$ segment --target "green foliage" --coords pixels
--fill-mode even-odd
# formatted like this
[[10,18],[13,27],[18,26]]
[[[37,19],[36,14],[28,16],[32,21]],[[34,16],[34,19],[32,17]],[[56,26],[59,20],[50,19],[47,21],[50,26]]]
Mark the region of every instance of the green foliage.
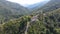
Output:
[[[30,25],[28,32],[28,34],[60,34],[60,9],[55,10],[50,12],[43,13],[43,16],[40,15],[42,15],[41,13],[38,17],[38,21],[33,22],[32,25]],[[45,15],[44,16],[44,14],[45,14]]]
[[43,26],[43,22],[39,21],[35,21],[37,22],[33,22],[33,25],[32,23],[30,28],[29,26],[28,34],[45,34],[46,33],[46,29],[44,25]]
[[[28,12],[28,10],[26,10],[27,9],[21,6],[20,6],[21,8],[19,8],[17,9],[17,7],[15,7],[15,4],[14,7],[10,6],[9,7],[3,6],[4,5],[0,6],[0,22],[1,24],[0,24],[0,34],[25,34],[26,27],[28,22],[29,22],[30,24],[29,24],[30,25],[27,32],[28,34],[60,34],[60,9],[57,9],[58,8],[60,7],[59,3],[55,3],[56,2],[56,0],[55,1],[52,1],[53,4],[52,5],[47,5],[48,7],[43,9],[42,11],[44,11],[44,13],[41,14],[41,13],[40,14],[38,13],[39,15],[38,15],[38,18],[36,19],[36,21],[33,21],[31,22],[31,18],[34,17],[35,15],[37,15],[34,11],[33,15],[23,16],[23,15],[32,14],[30,12]],[[37,12],[40,12],[40,7]],[[57,5],[58,7],[55,6]],[[56,11],[55,9],[57,9]],[[49,12],[49,11],[51,11]],[[44,15],[44,14],[46,14]],[[15,19],[15,18],[17,18]],[[58,2],[58,1],[57,1]],[[51,2],[50,2],[51,3]],[[4,4],[4,3],[3,4]],[[10,3],[9,3],[10,4]],[[0,4],[1,5],[1,4]],[[12,4],[13,5],[13,4]],[[54,4],[54,5],[53,5]],[[36,10],[35,10],[36,11]],[[25,11],[26,11],[26,12]],[[45,11],[46,11],[46,12]],[[48,12],[47,11],[48,11]],[[24,12],[25,12],[25,13]],[[22,17],[21,17],[22,16]],[[19,17],[20,17],[20,18]],[[7,21],[7,22],[6,22]]]
[[[38,15],[38,18],[36,19],[36,21],[33,21],[31,22],[31,19],[33,16],[23,16],[18,19],[12,20],[12,19],[6,23],[0,24],[0,34],[24,34],[25,33],[25,30],[28,22],[30,22],[30,25],[27,32],[28,34],[60,34],[60,9],[58,9],[50,12],[46,12],[46,13],[40,14]],[[46,14],[44,15],[44,14]],[[35,16],[35,15],[34,16]]]
[[[6,0],[0,0],[0,24],[1,22],[1,21],[6,22],[10,20],[11,19],[15,19],[21,17],[21,16],[31,14],[29,10],[26,8],[16,3],[10,2]],[[2,18],[3,18],[3,19],[2,20]]]
[[[12,20],[4,24],[1,24],[0,28],[2,31],[1,30],[0,34],[23,34],[27,23],[29,21],[30,17],[27,17],[25,16],[16,20]],[[2,27],[3,27],[3,28],[2,29]]]

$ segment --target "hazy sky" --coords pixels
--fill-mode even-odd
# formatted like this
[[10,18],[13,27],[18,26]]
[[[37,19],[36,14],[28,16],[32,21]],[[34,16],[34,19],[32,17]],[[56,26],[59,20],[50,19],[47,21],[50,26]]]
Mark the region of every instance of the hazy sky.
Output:
[[33,4],[44,1],[50,1],[48,0],[7,0],[9,1],[18,3],[24,6],[25,5],[29,5]]

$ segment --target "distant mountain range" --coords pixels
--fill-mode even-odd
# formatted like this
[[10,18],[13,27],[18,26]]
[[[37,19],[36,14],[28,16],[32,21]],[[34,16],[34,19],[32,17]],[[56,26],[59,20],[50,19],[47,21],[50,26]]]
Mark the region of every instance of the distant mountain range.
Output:
[[[32,7],[34,8],[30,9],[32,8],[29,9],[20,5],[16,3],[9,2],[4,0],[0,0],[0,34],[60,34],[60,0],[52,0],[42,6],[39,5],[42,5],[38,3],[37,6],[35,3]],[[40,13],[41,11],[43,13]],[[37,13],[38,11],[39,13]],[[31,13],[30,14],[30,12],[31,12]],[[33,13],[34,12],[36,13]],[[32,13],[34,14],[31,14]],[[23,17],[23,15],[24,15],[24,16]],[[21,16],[22,16],[22,17],[21,18]],[[19,19],[19,17],[20,17],[20,18]],[[13,20],[13,18],[14,18],[14,19]],[[10,19],[11,19],[11,20],[10,21]],[[7,22],[6,23],[6,21],[7,21]]]
[[[50,0],[49,2],[47,1],[43,1],[45,2],[38,3],[31,5],[27,6],[27,8],[20,5],[16,3],[11,2],[4,0],[0,0],[0,21],[1,19],[5,20],[7,19],[8,21],[8,19],[17,18],[23,15],[29,15],[33,13],[34,11],[35,13],[43,11],[44,12],[52,11],[56,9],[60,8],[60,0]],[[4,18],[5,19],[3,19],[3,18]]]
[[41,11],[41,10],[45,12],[52,11],[57,9],[60,8],[60,0],[51,0],[43,6],[41,7],[36,8],[38,7],[36,7],[33,11]]
[[43,2],[39,2],[31,5],[25,6],[29,9],[34,9],[36,7],[40,6],[41,7],[47,3],[49,1],[41,1]]

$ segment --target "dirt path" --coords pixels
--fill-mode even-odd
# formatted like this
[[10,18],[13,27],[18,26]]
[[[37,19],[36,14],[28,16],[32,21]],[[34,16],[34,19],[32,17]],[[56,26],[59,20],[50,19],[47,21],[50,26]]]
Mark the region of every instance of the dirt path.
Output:
[[25,34],[27,34],[28,29],[30,24],[30,22],[27,22],[26,31],[25,29]]
[[25,34],[29,34],[27,32],[31,22],[36,21],[36,20],[38,17],[38,15],[32,17],[30,22],[27,22],[26,31],[25,29]]

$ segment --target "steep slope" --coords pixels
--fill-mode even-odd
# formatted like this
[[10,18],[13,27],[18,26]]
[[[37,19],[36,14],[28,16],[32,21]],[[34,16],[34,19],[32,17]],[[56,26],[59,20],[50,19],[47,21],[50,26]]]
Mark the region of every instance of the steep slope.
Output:
[[30,17],[29,16],[27,17],[28,16],[25,16],[21,17],[19,19],[11,20],[6,23],[0,24],[0,34],[24,34],[26,28],[27,22],[31,21],[30,20]]
[[26,8],[16,3],[14,3],[4,0],[0,0],[0,23],[2,21],[3,22],[13,18],[17,18],[23,15],[27,15],[30,14],[30,11]]
[[41,10],[45,12],[54,10],[60,8],[60,0],[50,0],[48,3],[41,7],[39,7],[33,10],[34,11],[40,11]]
[[29,29],[28,30],[28,34],[60,34],[60,9],[56,9],[56,10],[49,12],[40,14],[38,17],[38,20],[35,21],[31,23]]
[[5,0],[4,2],[4,0],[0,0],[0,6],[1,6],[11,9],[13,11],[23,14],[23,12],[27,12],[28,11],[27,8],[24,7],[16,3],[13,3]]
[[[18,19],[9,21],[8,23],[0,24],[0,30],[1,28],[0,33],[1,34],[25,34],[26,26],[27,28],[28,24],[27,26],[28,22],[30,23],[27,31],[27,34],[60,34],[60,8],[53,11],[49,12],[48,12],[41,14],[36,14],[38,15],[37,18],[38,17],[35,21],[31,21],[31,19],[34,20],[32,18],[34,17],[35,19],[35,16],[30,15],[32,16],[25,16],[21,17]],[[44,14],[45,14],[45,15],[44,16]]]
[[50,11],[60,8],[60,0],[51,0],[50,2],[45,5],[47,6],[44,6],[43,10],[46,11]]
[[[52,8],[49,10],[47,8],[46,10],[48,10],[48,12],[44,12],[44,13],[39,13],[35,15],[34,13],[33,15],[23,16],[17,19],[11,19],[10,21],[7,22],[2,24],[0,24],[0,34],[25,34],[26,32],[27,34],[60,34],[60,8],[59,7],[56,10],[55,8]],[[8,15],[11,15],[11,12],[8,10],[9,12],[8,12]],[[5,7],[5,8],[4,7],[1,10],[4,8],[5,10],[4,11],[7,9],[9,9]],[[58,2],[58,0],[53,0],[55,2],[55,1]],[[39,9],[38,11],[35,12],[41,11],[40,8]],[[4,12],[4,13],[2,12],[3,13],[1,16],[5,13],[7,15],[6,13],[7,13],[7,12],[6,13]],[[56,6],[55,4],[54,6]],[[42,11],[44,11],[43,9]],[[53,5],[53,4],[50,4]],[[47,7],[50,8],[50,7]],[[51,0],[52,1],[52,0]],[[59,1],[60,2],[60,1]],[[52,2],[51,2],[52,3]],[[60,4],[59,4],[60,5]],[[50,6],[50,5],[49,5]],[[58,5],[57,5],[58,6]],[[2,6],[1,6],[2,7]],[[51,6],[52,7],[52,6]],[[45,9],[45,8],[44,8]],[[52,10],[53,9],[53,10]],[[13,12],[12,12],[13,13]],[[1,14],[1,13],[0,13]],[[10,14],[9,14],[10,13]]]

